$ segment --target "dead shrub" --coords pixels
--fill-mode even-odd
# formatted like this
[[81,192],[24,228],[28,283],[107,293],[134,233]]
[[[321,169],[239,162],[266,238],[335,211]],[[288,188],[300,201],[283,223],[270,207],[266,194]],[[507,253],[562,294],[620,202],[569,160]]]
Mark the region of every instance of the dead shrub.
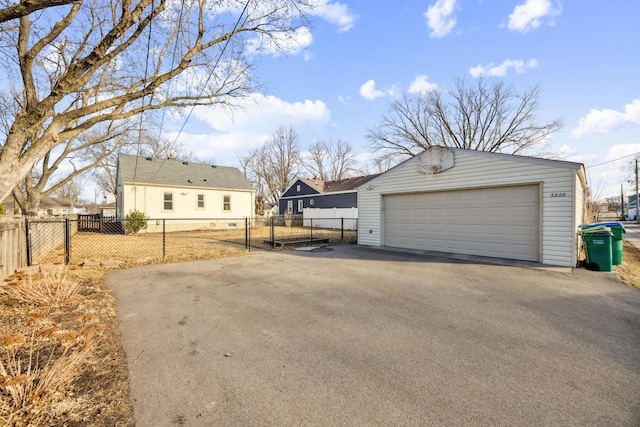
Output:
[[95,346],[101,338],[104,327],[85,325],[81,331],[61,331],[58,325],[40,328],[34,325],[29,336],[14,334],[0,337],[0,343],[4,350],[0,357],[0,420],[7,424],[11,424],[17,419],[29,419],[32,423],[47,414],[43,404],[57,393],[64,395],[65,391],[75,379],[81,374],[83,366],[87,363]]
[[26,280],[15,281],[4,286],[0,291],[9,297],[28,304],[44,305],[49,304],[66,303],[79,292],[79,283],[75,280],[70,279],[67,275],[67,268],[61,268],[56,270],[33,274],[26,275]]

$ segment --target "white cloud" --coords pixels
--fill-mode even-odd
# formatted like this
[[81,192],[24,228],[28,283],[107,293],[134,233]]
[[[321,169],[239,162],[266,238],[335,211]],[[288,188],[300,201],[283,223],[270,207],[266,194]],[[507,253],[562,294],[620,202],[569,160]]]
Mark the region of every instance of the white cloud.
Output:
[[605,161],[612,161],[617,159],[625,158],[621,160],[622,163],[627,164],[635,154],[640,152],[640,144],[617,144],[610,147],[604,160]]
[[335,2],[332,3],[325,0],[321,0],[310,12],[310,14],[318,16],[327,21],[337,26],[339,32],[346,32],[353,28],[358,17],[351,12],[346,4]]
[[418,75],[411,83],[409,87],[409,93],[420,93],[424,94],[437,89],[437,84],[428,81],[428,75]]
[[369,80],[361,86],[359,92],[361,96],[368,100],[373,100],[380,97],[385,96],[385,92],[380,90],[376,89],[376,84],[374,80]]
[[587,134],[594,133],[606,133],[624,124],[629,123],[640,125],[640,99],[635,99],[630,104],[626,104],[623,112],[609,109],[599,110],[591,109],[588,114],[580,119],[579,124],[571,133],[571,137],[580,137]]
[[484,65],[479,65],[470,69],[469,71],[472,76],[478,78],[484,76],[501,77],[505,76],[510,69],[514,69],[518,74],[524,73],[528,69],[537,67],[538,63],[536,59],[531,59],[525,63],[523,60],[515,60],[507,59],[497,66],[493,64]]
[[456,24],[456,18],[454,14],[456,4],[456,0],[437,0],[435,4],[431,5],[427,10],[424,15],[426,17],[428,26],[431,30],[430,35],[433,38],[440,38],[445,36],[451,32]]
[[[225,109],[212,107],[197,107],[194,111],[194,117],[206,125],[201,124],[195,133],[192,129],[190,134],[182,133],[179,138],[201,158],[215,158],[220,164],[233,165],[237,163],[237,157],[263,144],[276,129],[279,125],[292,126],[302,135],[319,132],[330,125],[331,113],[326,104],[320,100],[307,100],[296,102],[288,102],[273,96],[267,96],[260,94],[253,94],[250,98],[243,100],[237,109],[232,113]],[[166,133],[170,138],[175,138],[176,134]]]
[[546,18],[549,24],[553,24],[552,18],[560,14],[561,8],[559,1],[557,1],[555,7],[550,0],[525,0],[525,2],[516,6],[512,14],[509,15],[508,28],[513,31],[517,31],[524,33],[536,29],[543,23],[543,19]]
[[247,52],[254,54],[269,54],[273,56],[279,56],[283,54],[289,54],[294,55],[309,47],[313,41],[313,37],[310,31],[307,27],[301,27],[292,32],[287,32],[271,33],[269,36],[265,35],[248,40],[247,45]]
[[558,157],[561,159],[566,159],[572,156],[576,153],[576,149],[566,144],[561,146],[558,152]]

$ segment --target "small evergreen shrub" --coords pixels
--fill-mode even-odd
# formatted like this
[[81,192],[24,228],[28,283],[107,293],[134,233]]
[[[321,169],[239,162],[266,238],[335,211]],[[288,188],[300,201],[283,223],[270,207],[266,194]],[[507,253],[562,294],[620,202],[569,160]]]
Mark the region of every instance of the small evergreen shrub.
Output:
[[139,210],[134,210],[129,212],[126,216],[126,224],[125,228],[128,233],[132,233],[134,234],[142,230],[147,228],[148,217],[145,216],[144,212],[138,211]]

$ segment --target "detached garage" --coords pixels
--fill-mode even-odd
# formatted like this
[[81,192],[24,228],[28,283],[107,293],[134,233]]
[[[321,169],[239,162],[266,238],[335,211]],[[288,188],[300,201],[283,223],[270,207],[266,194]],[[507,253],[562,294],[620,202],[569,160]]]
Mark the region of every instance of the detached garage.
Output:
[[359,223],[358,230],[358,244],[423,250],[531,261],[544,264],[574,267],[578,260],[577,226],[583,222],[586,182],[584,166],[577,163],[442,147],[434,147],[404,162],[358,188]]

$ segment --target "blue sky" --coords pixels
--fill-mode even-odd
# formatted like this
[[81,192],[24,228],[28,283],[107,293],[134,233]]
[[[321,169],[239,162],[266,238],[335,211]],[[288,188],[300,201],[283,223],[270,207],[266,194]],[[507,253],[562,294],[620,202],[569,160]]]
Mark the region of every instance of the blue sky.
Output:
[[[374,127],[389,104],[404,91],[427,90],[435,87],[446,88],[456,78],[474,79],[481,75],[513,83],[519,90],[540,83],[542,92],[539,116],[542,121],[560,118],[566,126],[549,141],[549,150],[564,159],[586,164],[592,190],[600,196],[619,195],[621,183],[633,176],[630,170],[624,170],[634,157],[626,157],[640,152],[640,27],[637,23],[640,12],[640,2],[629,0],[598,1],[594,0],[514,0],[344,1],[316,0],[320,6],[310,18],[310,26],[300,31],[286,54],[255,53],[256,75],[265,88],[231,117],[225,112],[203,107],[196,110],[179,138],[202,158],[214,158],[221,164],[236,165],[238,156],[260,145],[280,124],[297,129],[303,147],[316,140],[343,139],[352,144],[360,162],[365,164],[371,156],[366,135],[367,129]],[[175,136],[169,127],[165,127],[168,136]],[[625,190],[631,192],[632,187],[626,183]]]

